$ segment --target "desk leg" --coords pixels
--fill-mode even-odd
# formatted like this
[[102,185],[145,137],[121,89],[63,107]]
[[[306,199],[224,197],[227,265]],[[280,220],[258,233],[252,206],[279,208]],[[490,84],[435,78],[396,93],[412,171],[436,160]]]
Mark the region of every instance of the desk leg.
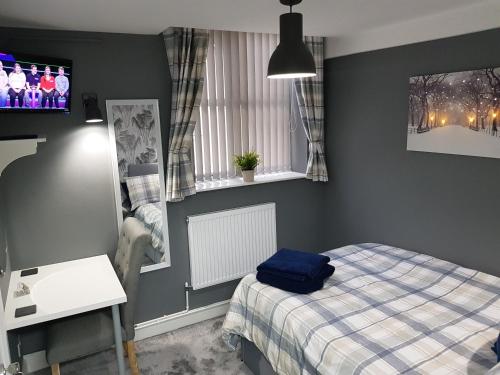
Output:
[[119,375],[125,375],[125,367],[124,358],[122,337],[121,330],[121,326],[119,310],[119,305],[113,305],[112,310],[114,330],[115,343]]

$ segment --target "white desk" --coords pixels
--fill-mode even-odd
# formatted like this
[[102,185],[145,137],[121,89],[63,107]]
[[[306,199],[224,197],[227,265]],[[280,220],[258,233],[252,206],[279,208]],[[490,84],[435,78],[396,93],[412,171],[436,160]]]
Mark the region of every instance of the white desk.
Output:
[[[107,255],[93,257],[38,267],[38,274],[22,277],[20,275],[21,271],[13,271],[11,275],[8,294],[5,309],[5,324],[7,331],[107,307],[112,307],[115,336],[115,343],[118,362],[119,374],[124,375],[125,371],[119,310],[118,305],[127,301],[126,295]],[[15,319],[15,309],[33,304],[37,304],[37,313]],[[31,293],[20,297],[14,297],[14,293],[20,281],[29,286]]]

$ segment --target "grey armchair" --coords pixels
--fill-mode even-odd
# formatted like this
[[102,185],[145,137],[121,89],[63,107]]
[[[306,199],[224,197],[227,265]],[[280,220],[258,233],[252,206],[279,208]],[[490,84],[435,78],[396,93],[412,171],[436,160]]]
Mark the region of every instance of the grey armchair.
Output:
[[[60,363],[72,360],[108,349],[114,345],[113,323],[110,311],[99,310],[94,312],[79,315],[56,321],[48,328],[46,358],[51,367],[53,375],[60,375]],[[151,244],[151,236],[142,223],[133,217],[129,217],[124,222],[121,231],[114,263],[115,270],[122,284],[127,296],[127,303],[120,306],[120,311],[124,341],[125,352],[128,357],[131,371],[133,375],[138,375],[139,371],[136,358],[134,343],[135,308],[141,267],[145,254],[145,248]]]

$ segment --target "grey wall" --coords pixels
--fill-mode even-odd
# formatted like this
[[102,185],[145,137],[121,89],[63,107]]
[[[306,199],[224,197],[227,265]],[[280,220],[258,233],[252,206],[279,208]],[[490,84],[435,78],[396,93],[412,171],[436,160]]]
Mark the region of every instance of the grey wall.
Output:
[[10,261],[8,251],[7,229],[6,226],[6,216],[5,193],[4,191],[5,187],[4,179],[0,178],[0,267],[5,273],[2,275],[0,275],[0,288],[2,295],[2,302],[5,306],[10,279],[10,275],[11,271],[10,266]]
[[500,29],[480,33],[332,59],[326,61],[327,152],[331,182],[327,185],[326,222],[330,229],[325,245],[330,248],[350,243],[369,241],[391,244],[426,253],[500,276],[500,160],[472,157],[406,151],[407,121],[408,77],[422,73],[433,73],[474,69],[490,66],[500,66]]
[[[83,126],[80,93],[86,91],[95,91],[99,96],[101,110],[105,112],[105,99],[159,98],[163,134],[168,135],[170,99],[170,85],[167,62],[162,37],[70,32],[58,32],[0,28],[0,49],[14,49],[41,55],[68,58],[74,61],[73,92],[73,109],[71,115],[53,114],[0,114],[0,135],[43,134],[47,136],[47,143],[40,145],[38,154],[15,161],[5,172],[10,249],[13,269],[17,269],[106,253],[113,255],[117,235],[111,170],[107,146],[107,126]],[[142,274],[139,295],[138,322],[184,310],[184,286],[188,273],[187,232],[185,218],[189,215],[267,202],[277,202],[277,218],[278,245],[317,251],[321,250],[322,220],[320,213],[324,185],[302,180],[290,181],[201,193],[180,203],[168,204],[172,264],[170,268]],[[191,305],[196,307],[230,298],[236,283],[229,283],[193,293]],[[23,333],[23,348],[26,353],[41,349],[43,337],[31,329]],[[163,141],[166,154],[167,135]]]

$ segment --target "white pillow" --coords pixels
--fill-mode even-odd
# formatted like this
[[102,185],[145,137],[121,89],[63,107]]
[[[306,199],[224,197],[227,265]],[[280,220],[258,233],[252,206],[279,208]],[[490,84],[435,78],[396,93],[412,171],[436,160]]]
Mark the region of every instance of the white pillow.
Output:
[[147,175],[130,177],[126,178],[126,182],[128,190],[129,197],[131,202],[131,209],[132,211],[145,204],[159,202],[160,200],[160,182],[158,174],[150,174],[152,175]]

